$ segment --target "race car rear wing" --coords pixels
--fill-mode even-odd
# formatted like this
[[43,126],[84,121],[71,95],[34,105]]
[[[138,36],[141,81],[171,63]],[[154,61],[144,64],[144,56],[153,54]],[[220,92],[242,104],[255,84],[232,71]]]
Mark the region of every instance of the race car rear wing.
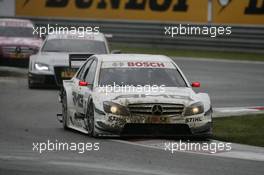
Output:
[[72,68],[72,62],[77,61],[86,61],[89,57],[93,55],[94,54],[69,54],[69,67]]
[[86,61],[89,57],[93,55],[94,54],[87,53],[85,54],[69,54],[69,66],[65,65],[66,66],[54,66],[55,80],[57,84],[59,87],[62,86],[63,82],[63,80],[68,80],[72,78],[78,70],[81,65],[82,64],[78,64],[78,66],[75,65],[74,67],[72,64],[72,62],[77,61],[82,62]]

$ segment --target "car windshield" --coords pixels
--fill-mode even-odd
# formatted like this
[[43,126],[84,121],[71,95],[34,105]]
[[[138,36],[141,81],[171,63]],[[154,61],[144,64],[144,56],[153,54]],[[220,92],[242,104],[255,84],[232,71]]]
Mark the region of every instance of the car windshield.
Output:
[[0,36],[5,37],[38,37],[34,35],[33,34],[33,28],[25,27],[4,27],[0,26]]
[[50,39],[52,40],[47,40],[47,41],[44,45],[42,52],[87,52],[97,54],[102,54],[107,53],[105,43],[102,41],[87,40],[77,39]]
[[126,86],[153,86],[178,87],[185,87],[187,86],[183,78],[177,69],[171,69],[167,68],[163,69],[157,68],[102,68],[100,72],[99,85],[100,86],[111,86],[115,85]]

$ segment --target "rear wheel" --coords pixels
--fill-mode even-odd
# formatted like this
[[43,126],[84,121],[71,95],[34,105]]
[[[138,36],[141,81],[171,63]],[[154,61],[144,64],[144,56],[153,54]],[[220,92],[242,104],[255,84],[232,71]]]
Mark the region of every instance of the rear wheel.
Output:
[[64,90],[62,93],[62,113],[63,127],[65,130],[69,129],[68,124],[68,120],[67,105],[67,100],[66,93]]

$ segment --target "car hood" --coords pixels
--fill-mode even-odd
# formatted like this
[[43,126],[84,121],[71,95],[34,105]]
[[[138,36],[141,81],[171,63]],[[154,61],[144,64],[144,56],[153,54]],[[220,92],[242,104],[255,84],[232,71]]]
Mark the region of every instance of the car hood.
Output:
[[[44,63],[53,66],[69,66],[69,54],[76,54],[72,52],[71,53],[65,52],[41,52],[34,56],[35,57],[36,57],[35,61],[40,63]],[[84,62],[79,61],[77,62],[73,62],[73,66],[79,67]],[[77,53],[80,54],[80,52]]]
[[35,47],[39,48],[41,45],[43,41],[42,40],[42,39],[37,38],[21,37],[0,37],[0,46],[26,46]]
[[102,106],[104,101],[109,101],[117,103],[125,106],[129,104],[138,103],[173,103],[184,104],[185,106],[190,104],[197,100],[195,92],[190,88],[188,87],[181,88],[173,87],[168,87],[164,88],[164,91],[160,92],[149,93],[149,91],[143,91],[139,93],[134,93],[122,92],[118,93],[110,92],[103,91],[107,89],[105,88],[98,87],[94,89],[94,94],[93,101],[96,106]]

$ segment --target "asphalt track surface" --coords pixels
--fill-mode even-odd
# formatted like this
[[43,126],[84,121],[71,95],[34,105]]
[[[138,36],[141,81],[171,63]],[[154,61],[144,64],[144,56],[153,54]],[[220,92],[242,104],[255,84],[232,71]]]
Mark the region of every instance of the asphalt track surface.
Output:
[[[124,175],[131,174],[169,174],[195,174],[212,175],[233,174],[246,175],[263,174],[264,170],[263,161],[228,157],[210,156],[203,154],[196,154],[181,152],[176,152],[172,154],[161,149],[153,149],[146,147],[130,144],[113,139],[94,139],[78,132],[63,130],[61,124],[57,122],[56,115],[61,109],[57,99],[58,90],[50,89],[46,89],[30,90],[27,88],[26,79],[23,75],[14,74],[9,76],[0,71],[0,175],[25,174],[87,174],[91,175],[96,174]],[[250,106],[263,105],[264,90],[264,64],[225,62],[200,61],[177,59],[176,61],[190,80],[200,81],[202,85],[201,91],[206,91],[211,94],[214,105],[219,107],[232,106]],[[42,153],[33,150],[33,143],[40,142],[47,142],[48,139],[53,142],[82,143],[99,143],[101,148],[97,151],[87,151],[81,154],[76,151],[56,151],[52,152],[46,151]]]
[[250,62],[246,61],[240,62],[235,61],[215,60],[203,59],[199,60],[189,59],[175,59],[175,61],[180,67],[183,71],[189,81],[201,81],[201,88],[195,91],[206,92],[210,94],[213,106],[214,107],[236,107],[259,106],[264,106],[264,62]]

